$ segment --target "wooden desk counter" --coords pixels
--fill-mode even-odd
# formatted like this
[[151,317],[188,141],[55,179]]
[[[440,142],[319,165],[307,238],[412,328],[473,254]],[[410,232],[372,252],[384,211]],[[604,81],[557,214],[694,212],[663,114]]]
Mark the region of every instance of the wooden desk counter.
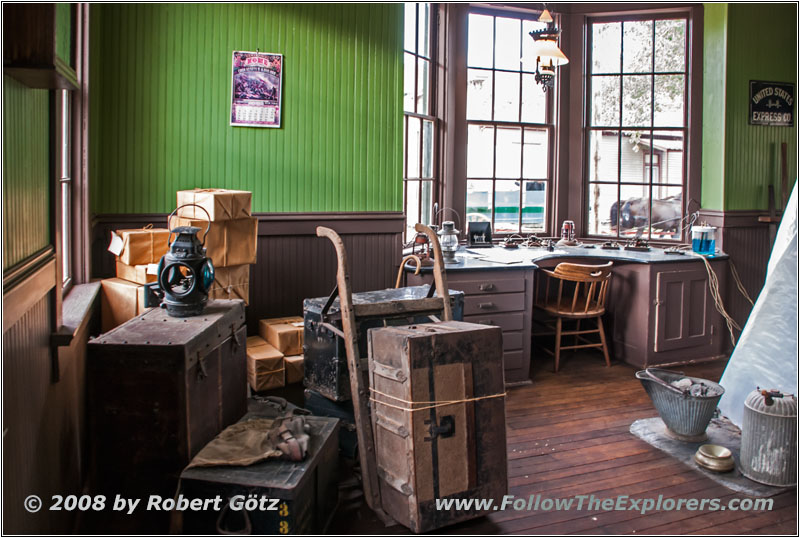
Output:
[[[482,249],[459,248],[457,264],[446,264],[448,287],[465,291],[464,321],[497,325],[502,328],[506,383],[510,385],[530,383],[531,330],[536,270],[540,267],[553,267],[561,262],[598,264],[613,260],[614,265],[605,325],[612,356],[638,367],[677,365],[715,359],[725,355],[731,345],[723,317],[716,310],[708,286],[708,276],[702,259],[689,253],[681,255],[665,254],[664,249],[654,248],[648,252],[602,249],[598,248],[560,247],[552,251],[542,248],[505,249],[501,247]],[[720,289],[724,291],[727,278],[727,255],[721,254],[707,258],[719,281]],[[432,279],[431,268],[423,268],[421,275],[408,274],[408,285],[427,283]]]

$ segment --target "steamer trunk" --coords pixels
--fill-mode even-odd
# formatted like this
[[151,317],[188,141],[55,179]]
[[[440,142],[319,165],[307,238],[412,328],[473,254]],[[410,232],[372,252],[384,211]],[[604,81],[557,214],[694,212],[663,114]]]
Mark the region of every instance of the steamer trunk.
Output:
[[[492,498],[499,502],[508,489],[506,448],[502,337],[501,328],[455,321],[430,324],[370,329],[370,379],[377,462],[383,509],[399,522],[416,532],[425,532],[482,515],[489,510],[464,510],[436,511],[434,500],[448,498]],[[440,406],[447,401],[458,402]]]
[[153,309],[94,339],[88,343],[87,383],[94,489],[115,494],[159,494],[173,496],[181,470],[199,450],[222,430],[242,417],[246,411],[246,335],[244,305],[243,301],[209,301],[203,315],[186,318],[172,318],[162,309]]

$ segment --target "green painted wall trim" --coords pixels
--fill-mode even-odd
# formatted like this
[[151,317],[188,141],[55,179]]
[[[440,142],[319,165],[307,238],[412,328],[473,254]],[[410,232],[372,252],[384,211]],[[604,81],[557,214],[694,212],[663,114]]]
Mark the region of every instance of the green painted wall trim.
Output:
[[706,209],[722,210],[724,201],[725,153],[725,136],[726,77],[727,57],[727,26],[728,8],[727,4],[704,4],[703,55],[703,111],[702,134],[702,177],[701,206]]
[[47,90],[30,90],[9,76],[3,76],[3,83],[3,270],[8,269],[50,244],[49,219],[49,102]]
[[[766,210],[768,206],[768,185],[775,185],[777,196],[780,192],[780,144],[786,141],[788,148],[789,191],[797,178],[797,106],[795,105],[795,127],[776,127],[752,126],[748,124],[749,106],[749,80],[758,80],[797,83],[797,5],[793,3],[780,4],[764,3],[730,3],[728,7],[728,22],[726,92],[727,99],[725,123],[725,175],[724,210]],[[799,95],[795,87],[795,99]],[[758,37],[754,41],[754,31]]]
[[[398,4],[98,4],[91,7],[91,188],[92,210],[97,213],[133,213],[168,212],[174,208],[176,190],[197,187],[219,187],[252,190],[254,212],[402,211],[402,56],[403,6]],[[283,126],[279,129],[233,127],[229,125],[232,50],[258,50],[284,54]]]

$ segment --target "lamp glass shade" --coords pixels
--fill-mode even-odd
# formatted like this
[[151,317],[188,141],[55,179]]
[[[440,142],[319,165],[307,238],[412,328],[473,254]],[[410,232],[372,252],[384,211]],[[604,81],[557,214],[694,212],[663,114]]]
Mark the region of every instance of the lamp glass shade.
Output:
[[570,61],[559,48],[554,40],[546,39],[538,39],[534,43],[532,54],[539,57],[542,63],[549,63],[548,60],[552,60],[554,66],[558,66],[566,64]]

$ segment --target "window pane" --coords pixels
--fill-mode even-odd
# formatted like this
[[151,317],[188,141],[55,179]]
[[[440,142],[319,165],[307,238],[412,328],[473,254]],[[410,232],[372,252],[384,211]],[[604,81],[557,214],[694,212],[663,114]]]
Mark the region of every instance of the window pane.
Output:
[[592,73],[619,73],[621,66],[621,23],[597,23],[592,25]]
[[61,239],[62,259],[62,284],[71,278],[71,209],[71,189],[69,181],[61,184],[62,210],[62,221],[61,225],[62,233]]
[[616,182],[619,177],[618,161],[619,145],[619,132],[595,130],[590,133],[588,153],[588,177],[589,181],[611,181]]
[[417,92],[418,105],[417,112],[421,114],[429,114],[429,61],[421,58],[418,61],[418,68],[419,66],[417,85],[418,85]]
[[662,20],[656,21],[655,64],[655,72],[676,71],[685,72],[686,66],[686,20]]
[[649,182],[649,173],[645,173],[645,157],[650,151],[649,144],[648,132],[638,131],[624,131],[621,150],[621,182],[642,183]]
[[60,90],[61,122],[61,138],[62,142],[61,155],[61,177],[71,177],[70,166],[70,117],[69,94],[68,90]]
[[496,17],[496,24],[495,68],[519,71],[521,54],[520,43],[520,20],[502,17]]
[[496,181],[495,186],[495,219],[493,228],[494,232],[501,233],[517,233],[519,229],[520,199],[520,183],[517,181]]
[[618,218],[617,201],[618,187],[615,185],[604,185],[590,182],[588,192],[588,215],[587,230],[590,235],[616,235],[616,219]]
[[415,46],[416,24],[416,3],[405,3],[404,30],[404,49],[408,51],[415,52],[416,50]]
[[496,174],[496,178],[513,178],[515,179],[520,177],[521,154],[521,130],[517,128],[513,128],[497,127]]
[[650,232],[652,239],[680,239],[681,235],[682,201],[682,187],[653,186],[652,194],[653,198],[652,215],[652,222]]
[[546,179],[548,176],[548,159],[549,155],[548,146],[548,131],[545,129],[524,129],[524,136],[523,161],[523,177],[527,178]]
[[534,75],[522,74],[522,122],[537,123],[546,123],[547,94],[542,90],[540,85],[535,82]]
[[518,73],[496,72],[495,95],[495,121],[511,121],[515,122],[519,121],[519,108],[520,76]]
[[652,120],[651,111],[652,87],[650,75],[622,76],[623,91],[622,122],[622,126],[650,126]]
[[422,145],[422,178],[433,178],[433,122],[425,120],[423,120]]
[[494,128],[490,126],[474,125],[468,125],[468,132],[467,163],[467,176],[474,178],[492,178],[494,166],[493,159],[494,137]]
[[547,183],[542,181],[524,181],[524,186],[522,206],[522,227],[521,232],[525,234],[545,232],[545,228],[547,199]]
[[427,3],[419,3],[419,29],[418,54],[425,57],[429,57],[430,29],[430,5]]
[[483,70],[469,69],[468,74],[467,97],[467,120],[491,120],[492,106],[492,71]]
[[620,121],[619,99],[620,99],[620,76],[593,76],[591,79],[591,125],[596,126],[618,126]]
[[408,122],[407,170],[406,175],[407,178],[419,178],[420,156],[420,146],[421,127],[419,118],[409,117]]
[[432,223],[432,211],[433,201],[432,197],[433,193],[433,181],[422,181],[421,186],[422,206],[421,211],[420,222],[426,224]]
[[468,66],[473,67],[484,67],[489,68],[493,67],[492,61],[493,51],[493,17],[483,15],[469,14],[468,43]]
[[627,73],[639,73],[652,71],[653,52],[653,21],[623,22],[623,71]]
[[685,75],[655,75],[655,109],[654,126],[661,127],[682,127],[684,124],[684,107]]
[[683,132],[679,131],[655,131],[653,139],[653,146],[654,150],[661,152],[662,157],[660,162],[661,170],[660,178],[662,183],[668,183],[674,185],[683,185],[684,169],[684,143]]
[[547,25],[546,23],[541,23],[537,21],[525,20],[522,23],[522,70],[531,73],[535,72],[536,68],[536,56],[534,53],[534,41],[530,35],[529,35],[531,31],[544,29]]
[[649,210],[649,186],[644,184],[640,186],[623,185],[621,188],[621,208],[619,212],[619,232],[620,236],[633,237],[640,229],[646,239],[648,238],[647,229]]
[[467,205],[466,209],[468,222],[491,222],[493,193],[492,192],[492,180],[467,180]]
[[419,193],[420,181],[405,181],[406,197],[407,202],[406,211],[407,218],[406,222],[407,228],[407,237],[409,238],[414,237],[414,225],[419,222]]
[[415,95],[416,95],[414,86],[415,82],[415,61],[414,56],[408,53],[404,53],[404,111],[409,112],[415,112]]

